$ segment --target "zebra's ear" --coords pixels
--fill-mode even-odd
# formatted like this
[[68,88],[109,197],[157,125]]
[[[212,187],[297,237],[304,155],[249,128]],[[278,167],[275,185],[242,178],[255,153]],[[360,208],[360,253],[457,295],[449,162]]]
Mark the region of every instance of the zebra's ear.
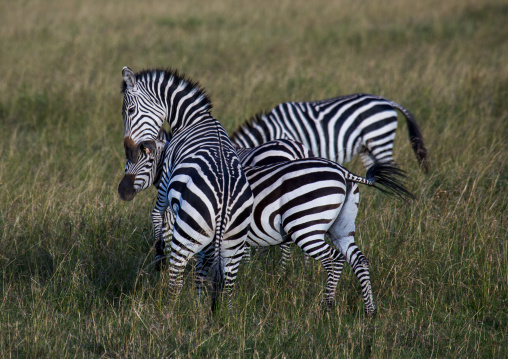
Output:
[[129,68],[127,67],[123,67],[122,71],[122,75],[125,82],[127,86],[127,89],[134,89],[136,86],[136,80],[134,72]]

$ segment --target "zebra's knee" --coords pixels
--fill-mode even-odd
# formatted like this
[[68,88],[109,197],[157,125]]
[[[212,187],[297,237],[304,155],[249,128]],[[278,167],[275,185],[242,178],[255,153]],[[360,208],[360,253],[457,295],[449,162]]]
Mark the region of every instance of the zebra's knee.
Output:
[[356,257],[353,261],[352,259],[351,265],[355,271],[361,270],[363,272],[369,272],[370,265],[369,262],[365,256],[360,252]]

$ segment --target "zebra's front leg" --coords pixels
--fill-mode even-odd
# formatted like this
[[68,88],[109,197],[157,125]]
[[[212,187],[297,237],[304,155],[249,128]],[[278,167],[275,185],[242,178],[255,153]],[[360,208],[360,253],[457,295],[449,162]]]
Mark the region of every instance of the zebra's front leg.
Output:
[[281,251],[281,259],[280,261],[281,271],[284,272],[286,271],[286,266],[290,259],[291,243],[292,245],[291,238],[284,230],[281,225],[280,231],[279,230],[283,240],[283,242],[279,244]]
[[157,271],[161,271],[163,262],[165,262],[164,248],[163,237],[163,233],[166,229],[166,225],[163,214],[164,210],[162,211],[156,207],[153,209],[151,217],[152,221],[153,231],[153,235],[155,246],[155,267]]
[[160,239],[156,241],[155,246],[155,259],[154,257],[155,265],[155,270],[159,272],[166,268],[165,244],[164,240]]
[[247,245],[244,251],[243,259],[242,257],[243,262],[249,262],[251,261],[252,253],[252,249],[251,247]]
[[281,271],[284,272],[286,271],[286,266],[290,259],[291,243],[292,242],[287,242],[280,244],[281,254],[280,267],[281,265]]
[[174,219],[175,219],[174,215],[171,209],[168,207],[164,212],[161,237],[159,238],[155,237],[155,270],[160,271],[166,267],[166,260],[169,249],[172,236]]

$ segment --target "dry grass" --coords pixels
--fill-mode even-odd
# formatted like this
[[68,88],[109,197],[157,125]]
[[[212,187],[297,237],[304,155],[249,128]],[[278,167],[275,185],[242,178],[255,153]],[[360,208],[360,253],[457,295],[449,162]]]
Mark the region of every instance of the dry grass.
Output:
[[[54,1],[0,2],[0,73],[0,259],[2,295],[0,299],[0,357],[280,357],[503,357],[507,354],[508,314],[507,210],[508,64],[508,6],[502,1],[344,1],[292,1],[239,3],[231,0],[208,2]],[[431,156],[431,173],[425,177],[417,169],[402,121],[396,143],[396,158],[407,170],[418,200],[408,206],[364,188],[358,221],[357,242],[371,262],[374,292],[379,314],[372,322],[363,316],[359,287],[349,268],[343,272],[335,311],[323,312],[319,303],[325,275],[317,263],[305,268],[296,252],[286,274],[278,273],[276,249],[243,267],[236,289],[234,316],[223,310],[215,320],[208,319],[209,297],[195,298],[190,270],[184,290],[177,303],[170,302],[164,275],[153,273],[149,215],[156,192],[148,189],[132,203],[121,203],[115,191],[123,172],[120,73],[125,64],[136,70],[152,67],[176,67],[208,89],[214,104],[213,114],[231,131],[249,116],[284,101],[321,99],[356,92],[374,93],[390,98],[413,111],[422,128]],[[362,173],[358,161],[348,167]]]

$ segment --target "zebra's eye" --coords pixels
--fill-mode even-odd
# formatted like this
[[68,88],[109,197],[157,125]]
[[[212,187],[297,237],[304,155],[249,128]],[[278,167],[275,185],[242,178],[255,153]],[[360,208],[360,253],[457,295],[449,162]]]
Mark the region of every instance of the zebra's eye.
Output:
[[130,107],[128,110],[128,114],[130,115],[134,114],[135,110],[135,107],[133,106],[134,107]]

